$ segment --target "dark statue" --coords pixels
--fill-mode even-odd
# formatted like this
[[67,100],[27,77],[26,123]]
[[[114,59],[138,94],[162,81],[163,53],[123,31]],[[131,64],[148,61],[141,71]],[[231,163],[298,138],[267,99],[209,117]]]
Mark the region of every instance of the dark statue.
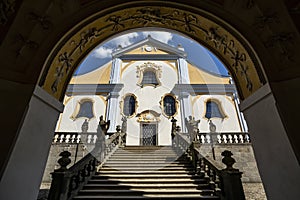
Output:
[[100,117],[98,128],[98,130],[100,125],[101,130],[104,134],[105,135],[106,135],[110,125],[110,120],[107,121],[107,122],[104,120],[102,114]]
[[83,133],[86,133],[88,130],[88,126],[89,124],[87,119],[85,119],[84,123],[82,125],[81,129]]
[[176,124],[177,120],[173,117],[172,116],[171,123],[172,121],[172,126],[171,133],[172,139],[176,136],[177,128]]
[[127,131],[127,117],[123,116],[121,120],[122,120],[122,125],[121,129],[122,133],[126,133]]
[[188,133],[190,136],[191,141],[196,141],[197,139],[196,137],[199,132],[198,125],[200,122],[200,120],[195,120],[195,118],[191,116],[190,115],[188,120],[187,117],[185,120],[188,131]]
[[99,160],[102,162],[104,159],[105,153],[105,135],[106,135],[110,125],[110,120],[107,121],[107,122],[104,120],[102,114],[99,119],[99,122],[97,130],[97,135],[98,137],[95,148],[100,152],[100,156]]
[[209,122],[209,128],[210,132],[215,133],[216,131],[216,126],[210,119]]

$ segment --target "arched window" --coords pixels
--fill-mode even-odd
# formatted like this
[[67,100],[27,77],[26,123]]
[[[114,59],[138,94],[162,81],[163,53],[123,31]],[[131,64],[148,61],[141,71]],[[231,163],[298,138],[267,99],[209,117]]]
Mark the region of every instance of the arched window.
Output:
[[123,114],[126,116],[131,116],[135,113],[136,105],[136,100],[134,96],[133,95],[129,95],[124,98],[123,107]]
[[93,108],[93,102],[90,100],[82,100],[82,101],[78,103],[79,109],[79,110],[75,116],[75,119],[83,117],[86,118],[90,119],[94,117]]
[[155,85],[155,86],[159,85],[158,80],[157,80],[155,72],[150,70],[146,70],[145,72],[144,70],[143,77],[141,84],[142,85]]
[[219,118],[223,118],[221,119],[225,118],[224,114],[222,113],[218,104],[219,103],[217,103],[213,101],[210,100],[206,102],[206,112],[205,117],[209,119],[214,117]]
[[176,112],[176,101],[174,97],[170,95],[168,95],[164,97],[163,101],[163,105],[164,113],[168,116],[173,116]]

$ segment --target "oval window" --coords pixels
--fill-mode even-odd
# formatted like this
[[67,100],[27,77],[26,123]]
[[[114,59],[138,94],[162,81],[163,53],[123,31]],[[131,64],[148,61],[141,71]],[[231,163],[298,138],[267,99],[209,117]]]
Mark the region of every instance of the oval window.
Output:
[[165,96],[163,101],[164,105],[164,113],[168,116],[173,116],[176,112],[176,101],[174,97],[170,95],[166,95],[168,96]]
[[123,114],[126,116],[131,116],[135,113],[136,103],[135,97],[133,95],[129,95],[124,98],[123,110]]

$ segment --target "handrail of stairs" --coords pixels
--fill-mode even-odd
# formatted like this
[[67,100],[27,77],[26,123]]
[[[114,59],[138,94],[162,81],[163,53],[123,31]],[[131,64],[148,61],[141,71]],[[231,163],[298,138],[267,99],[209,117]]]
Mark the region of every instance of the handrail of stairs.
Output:
[[175,137],[173,145],[178,154],[180,155],[186,152],[190,158],[193,164],[195,174],[197,174],[201,177],[208,180],[210,187],[214,192],[215,195],[219,196],[221,200],[245,200],[245,197],[242,185],[241,178],[242,172],[232,167],[235,162],[234,158],[230,157],[234,154],[227,150],[223,151],[221,155],[225,157],[221,161],[226,165],[226,169],[222,169],[216,166],[210,161],[201,154],[200,149],[201,144],[199,140],[190,141],[190,138],[187,137],[187,134],[182,134],[177,132]]
[[[48,200],[69,200],[73,198],[77,194],[96,172],[98,166],[102,164],[121,144],[125,133],[121,133],[121,128],[117,125],[117,132],[113,134],[106,140],[99,134],[100,136],[95,145],[94,149],[79,161],[69,168],[66,167],[71,163],[71,158],[70,160],[71,153],[67,151],[63,151],[58,155],[62,157],[58,161],[60,168],[55,170],[52,173],[52,181],[48,197]],[[98,133],[101,131],[97,131]]]

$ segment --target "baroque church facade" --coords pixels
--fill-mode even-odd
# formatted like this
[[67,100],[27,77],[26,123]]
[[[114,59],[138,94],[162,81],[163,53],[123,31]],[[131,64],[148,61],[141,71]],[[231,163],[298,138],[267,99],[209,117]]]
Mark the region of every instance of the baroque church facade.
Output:
[[73,76],[68,87],[64,100],[65,108],[57,123],[56,132],[80,132],[82,123],[87,121],[89,125],[88,132],[96,132],[100,115],[111,122],[108,132],[114,133],[118,124],[126,134],[126,145],[130,146],[149,145],[163,146],[172,144],[171,131],[171,119],[176,119],[183,132],[187,132],[187,126],[189,119],[199,120],[197,125],[200,132],[210,132],[210,123],[214,124],[217,132],[241,132],[246,129],[242,114],[239,113],[235,87],[229,76],[223,76],[211,73],[192,64],[186,58],[186,53],[181,46],[173,47],[163,43],[148,36],[148,38],[124,48],[120,47],[112,53],[113,60],[92,71],[82,75]]

